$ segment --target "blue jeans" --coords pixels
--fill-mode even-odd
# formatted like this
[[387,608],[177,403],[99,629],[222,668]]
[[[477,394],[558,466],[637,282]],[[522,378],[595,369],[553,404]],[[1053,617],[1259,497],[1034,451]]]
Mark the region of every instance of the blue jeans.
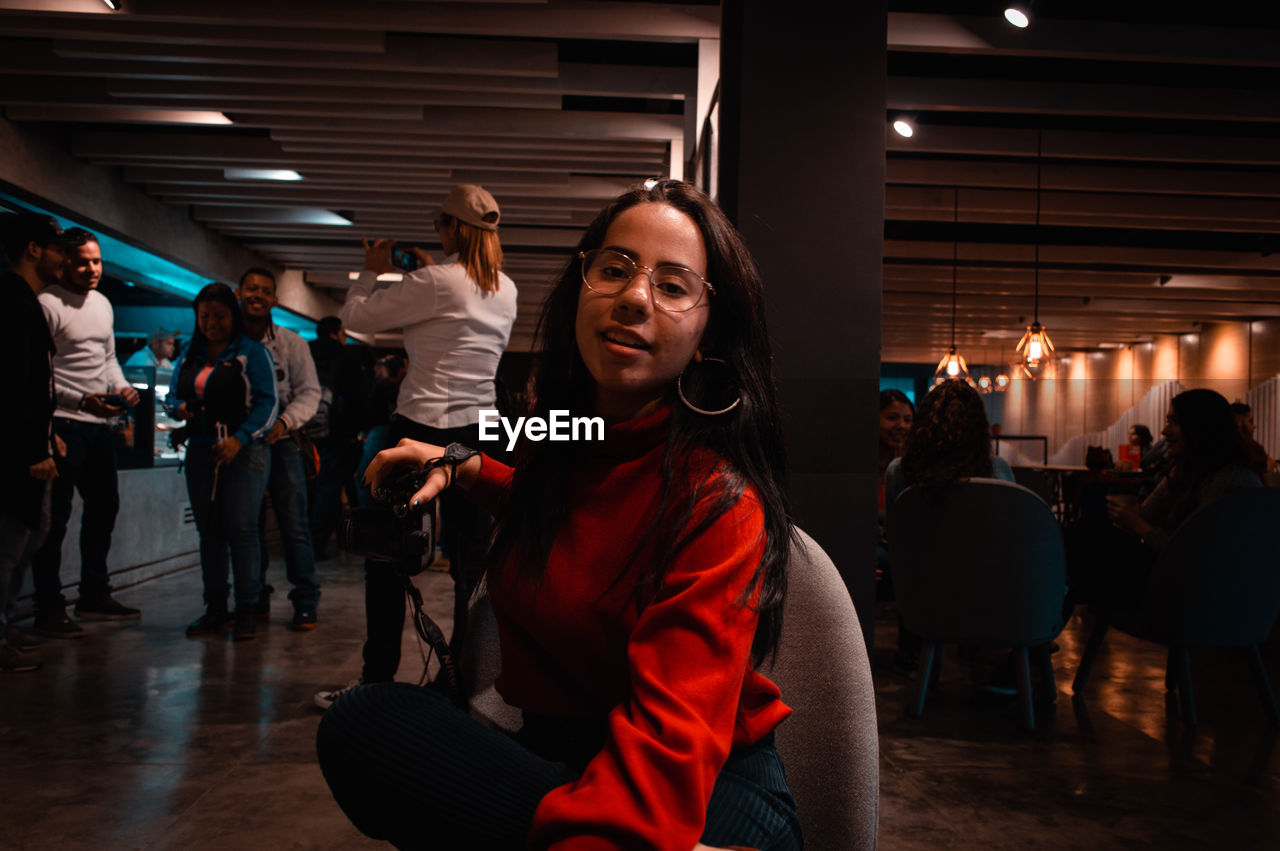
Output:
[[[307,485],[301,452],[297,441],[289,435],[270,446],[270,471],[267,488],[281,536],[288,580],[293,587],[288,596],[296,610],[315,613],[320,597],[320,587],[316,577],[314,553],[308,517]],[[265,599],[267,586],[266,577],[269,561],[264,529],[259,526],[261,560],[260,584]],[[265,513],[265,502],[260,515],[260,522]]]
[[363,478],[365,471],[375,456],[381,451],[390,447],[390,432],[391,428],[389,424],[383,424],[371,428],[367,433],[362,450],[362,455],[355,473],[359,507],[368,507],[374,504],[369,486],[364,483]]
[[66,457],[57,461],[58,477],[53,480],[51,498],[51,524],[43,544],[33,560],[34,601],[38,613],[66,608],[66,598],[62,595],[60,572],[62,547],[71,513],[74,492],[78,490],[83,502],[80,526],[80,598],[87,601],[99,600],[110,592],[107,558],[119,505],[116,440],[109,425],[54,417],[53,422],[55,433],[63,439],[67,448]]
[[44,540],[50,524],[50,506],[51,482],[44,482],[39,525],[33,529],[18,518],[0,510],[0,626],[11,623],[15,615],[15,601],[22,588],[26,570]]
[[267,445],[260,440],[243,447],[233,460],[218,470],[215,495],[212,444],[195,441],[188,446],[185,469],[189,495],[200,539],[201,559],[205,604],[211,610],[224,611],[227,607],[228,583],[228,548],[230,552],[230,566],[235,578],[235,600],[237,607],[252,608],[257,604],[260,590],[260,557],[258,537],[258,516],[269,478],[270,456]]

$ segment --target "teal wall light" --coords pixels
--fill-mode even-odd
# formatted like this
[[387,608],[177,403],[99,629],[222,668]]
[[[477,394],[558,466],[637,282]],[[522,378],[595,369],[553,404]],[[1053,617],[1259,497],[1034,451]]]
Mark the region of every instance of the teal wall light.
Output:
[[[105,272],[129,285],[146,287],[190,301],[211,280],[187,268],[123,241],[92,227],[1,192],[0,203],[11,209],[25,209],[53,216],[64,230],[74,227],[81,227],[94,233],[99,239]],[[315,321],[283,308],[279,307],[273,311],[273,319],[276,324],[294,331],[307,340],[315,339]],[[229,281],[233,288],[236,281]]]

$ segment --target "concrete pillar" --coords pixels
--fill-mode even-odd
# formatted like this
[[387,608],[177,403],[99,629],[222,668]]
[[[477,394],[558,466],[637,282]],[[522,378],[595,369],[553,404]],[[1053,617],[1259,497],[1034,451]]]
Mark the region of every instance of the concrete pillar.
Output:
[[845,578],[870,645],[874,619],[877,492],[877,447],[883,217],[887,10],[885,0],[853,3],[764,3],[728,0],[723,4],[719,195],[722,204],[741,230],[765,277],[769,321],[787,429],[792,498],[797,522],[823,546]]

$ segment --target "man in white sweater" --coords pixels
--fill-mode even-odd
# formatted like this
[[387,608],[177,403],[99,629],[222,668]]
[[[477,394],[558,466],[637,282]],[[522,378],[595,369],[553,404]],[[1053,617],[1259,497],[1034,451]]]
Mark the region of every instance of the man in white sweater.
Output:
[[138,618],[141,612],[118,602],[111,597],[107,559],[119,503],[117,484],[116,442],[109,422],[140,401],[137,391],[125,380],[115,354],[113,309],[108,299],[96,290],[103,272],[100,245],[92,233],[78,228],[64,233],[65,270],[62,284],[47,287],[37,296],[56,347],[53,363],[57,408],[53,422],[55,432],[68,447],[52,489],[50,530],[33,563],[35,632],[53,638],[80,638],[83,630],[66,615],[60,572],[62,546],[72,506],[73,491],[78,490],[83,500],[80,537],[80,582],[75,614],[85,620],[112,620]]
[[[308,344],[295,332],[275,325],[270,314],[278,304],[274,273],[264,268],[251,268],[242,275],[238,290],[238,297],[244,316],[245,334],[268,348],[274,361],[278,410],[280,414],[264,439],[272,447],[268,491],[282,540],[287,576],[293,587],[288,595],[294,610],[290,628],[296,631],[307,631],[316,628],[320,587],[315,574],[315,560],[310,531],[304,458],[297,432],[316,412],[322,392]],[[260,617],[269,614],[271,588],[265,579],[269,562],[264,533],[265,524],[259,523],[259,533],[263,536],[261,566],[262,593],[256,610]],[[313,451],[308,441],[305,451]]]

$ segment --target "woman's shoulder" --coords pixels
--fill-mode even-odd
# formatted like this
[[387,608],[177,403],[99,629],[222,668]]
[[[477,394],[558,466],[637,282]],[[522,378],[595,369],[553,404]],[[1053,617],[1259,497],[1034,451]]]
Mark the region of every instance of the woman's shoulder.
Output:
[[1230,463],[1219,469],[1212,478],[1221,490],[1228,492],[1245,489],[1259,488],[1263,486],[1260,478],[1251,468],[1237,463]]

